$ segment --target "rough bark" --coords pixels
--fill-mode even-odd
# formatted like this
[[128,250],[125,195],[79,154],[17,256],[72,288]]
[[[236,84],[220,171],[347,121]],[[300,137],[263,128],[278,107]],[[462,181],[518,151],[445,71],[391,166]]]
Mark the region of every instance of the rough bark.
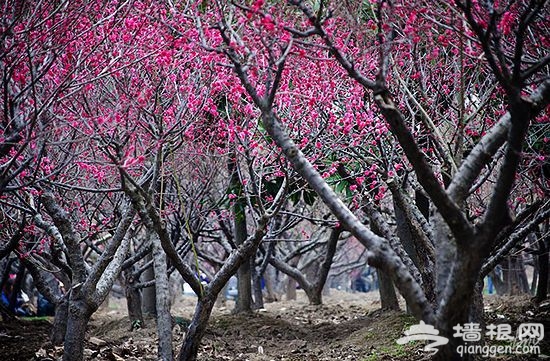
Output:
[[427,218],[403,189],[395,185],[394,182],[389,182],[389,187],[392,193],[395,213],[399,236],[403,243],[407,241],[401,237],[402,234],[405,238],[409,238],[409,244],[407,252],[410,256],[417,267],[421,270],[432,267],[435,259],[433,242],[435,238],[433,228],[429,223]]
[[263,273],[261,269],[255,266],[254,256],[250,260],[251,264],[251,268],[253,273],[252,279],[253,301],[253,309],[260,309],[264,308],[263,294],[262,287],[262,281]]
[[[238,288],[238,296],[234,311],[235,313],[252,312],[252,283],[250,262],[247,261],[242,263],[237,272]],[[247,231],[245,211],[243,204],[236,204],[234,208],[234,234],[235,242],[237,246],[241,245],[247,238]]]
[[159,338],[158,347],[158,359],[164,361],[170,361],[173,359],[172,336],[172,322],[170,313],[169,284],[167,268],[165,255],[163,251],[157,235],[153,235],[153,255],[155,279],[156,303],[156,308],[157,334]]
[[472,239],[471,247],[457,247],[456,254],[456,258],[453,267],[449,272],[446,285],[439,297],[438,311],[435,326],[440,332],[440,334],[450,339],[448,344],[442,347],[436,356],[436,360],[458,360],[462,359],[456,353],[456,348],[460,343],[461,340],[452,336],[454,332],[453,327],[458,324],[466,324],[470,319],[471,305],[474,303],[476,284],[478,284],[483,255],[480,249],[482,243]]
[[[397,234],[405,250],[410,257],[412,261],[417,267],[422,278],[422,287],[426,295],[430,302],[435,303],[436,299],[435,288],[435,252],[432,242],[425,237],[422,241],[420,234],[421,230],[417,227],[419,223],[410,217],[415,217],[411,213],[403,210],[406,205],[400,206],[394,196],[394,207],[396,223],[396,228]],[[427,224],[427,220],[423,220]],[[414,229],[414,236],[412,231]]]
[[55,310],[54,319],[51,330],[50,335],[50,340],[52,344],[58,346],[63,344],[65,340],[65,336],[67,332],[68,315],[69,307],[68,294],[60,300],[55,304]]
[[67,324],[67,331],[65,337],[63,359],[63,361],[81,361],[85,358],[83,354],[84,348],[84,340],[88,322],[93,312],[88,304],[77,295],[77,298],[71,297],[70,299]]
[[441,299],[447,285],[456,257],[456,243],[453,241],[451,232],[444,221],[438,213],[435,213],[431,223],[434,224],[435,236],[437,240],[435,244],[436,263],[435,282],[435,291],[438,299]]
[[210,294],[199,299],[198,300],[192,320],[187,330],[180,352],[179,361],[197,361],[197,355],[201,340],[203,336],[215,302],[215,299],[211,299]]
[[[155,287],[145,287],[142,292],[142,307],[143,313],[147,316],[156,316],[157,312],[156,307],[156,291]],[[154,281],[155,277],[154,271],[153,267],[150,267],[143,272],[143,282],[147,282]],[[153,261],[153,256],[154,255],[150,254],[145,257],[145,262]]]
[[[389,310],[400,310],[398,299],[395,290],[394,286],[393,281],[389,275],[382,269],[377,269],[376,271],[378,276],[379,286],[379,291],[381,302],[381,308]],[[376,234],[380,234],[380,230],[377,223],[371,223],[371,228]],[[411,252],[411,259],[414,263],[414,252]],[[400,237],[402,243],[405,243],[403,239]]]
[[476,284],[473,297],[473,301],[470,307],[469,316],[469,322],[481,324],[481,329],[485,329],[484,310],[483,295],[484,283],[481,277]]
[[392,279],[384,270],[377,269],[377,271],[379,282],[379,289],[381,304],[381,308],[385,310],[400,310],[400,308],[397,296]]
[[80,236],[75,230],[70,220],[69,214],[56,203],[54,195],[50,192],[45,192],[42,196],[43,203],[47,212],[51,217],[56,227],[59,231],[68,250],[68,255],[72,273],[72,279],[73,285],[84,282],[87,276],[87,272],[80,248]]

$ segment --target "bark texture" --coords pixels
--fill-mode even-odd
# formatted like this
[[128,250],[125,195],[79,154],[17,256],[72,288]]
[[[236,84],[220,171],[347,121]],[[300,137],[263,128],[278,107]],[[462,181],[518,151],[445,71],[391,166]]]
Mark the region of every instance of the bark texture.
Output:
[[156,307],[157,333],[159,338],[158,347],[158,354],[159,360],[166,361],[170,361],[173,359],[172,336],[172,321],[170,313],[170,306],[169,283],[166,261],[166,257],[163,251],[159,240],[156,234],[153,237],[153,256],[155,277]]

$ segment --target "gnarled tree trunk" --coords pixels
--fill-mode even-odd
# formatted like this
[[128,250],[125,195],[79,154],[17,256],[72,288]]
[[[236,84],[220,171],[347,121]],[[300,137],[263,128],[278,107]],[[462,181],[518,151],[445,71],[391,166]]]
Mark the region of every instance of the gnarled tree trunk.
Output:
[[84,300],[79,297],[70,297],[70,301],[68,309],[67,331],[65,335],[63,361],[82,361],[84,358],[84,344],[87,325],[91,316],[95,310],[90,305],[86,304]]
[[50,336],[50,340],[53,345],[62,345],[64,341],[67,328],[69,307],[68,294],[63,297],[60,300],[55,306],[55,311],[54,320],[51,331]]
[[196,361],[200,342],[205,331],[215,302],[215,298],[207,296],[199,299],[197,302],[192,320],[187,330],[185,338],[180,352],[179,361]]

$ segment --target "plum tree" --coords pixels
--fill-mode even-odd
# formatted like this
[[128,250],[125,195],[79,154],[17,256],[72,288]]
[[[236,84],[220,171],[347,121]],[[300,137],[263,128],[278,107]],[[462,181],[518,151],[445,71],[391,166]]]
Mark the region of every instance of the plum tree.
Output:
[[[483,4],[469,1],[450,4],[415,4],[412,11],[408,4],[381,1],[370,11],[372,30],[363,31],[347,24],[337,5],[324,2],[289,1],[289,5],[303,13],[305,20],[296,19],[296,12],[285,12],[264,1],[255,1],[252,6],[240,5],[233,7],[218,2],[212,7],[220,14],[215,24],[221,37],[210,42],[211,51],[225,54],[250,98],[261,112],[264,127],[293,166],[318,194],[343,225],[368,247],[370,252],[369,262],[387,270],[419,319],[435,324],[446,335],[450,335],[453,325],[467,322],[481,268],[495,245],[497,232],[509,222],[508,202],[521,159],[522,147],[530,125],[547,106],[549,99],[549,82],[544,76],[549,58],[539,51],[537,44],[548,41],[542,23],[547,10],[543,1],[515,4]],[[362,224],[341,201],[301,150],[304,145],[291,139],[292,127],[287,120],[294,117],[293,109],[285,106],[287,84],[294,84],[288,74],[289,63],[299,65],[295,52],[318,54],[319,49],[326,51],[350,78],[354,79],[367,94],[372,94],[371,104],[379,120],[384,122],[399,144],[418,182],[432,203],[435,215],[432,230],[436,261],[435,299],[430,302],[421,285],[417,270],[404,253],[401,246],[386,235],[378,236]],[[487,129],[482,136],[471,140],[473,147],[465,157],[462,149],[464,128],[459,135],[460,141],[454,152],[440,151],[440,162],[434,163],[426,154],[430,149],[421,138],[415,138],[411,127],[415,124],[400,108],[392,91],[401,84],[391,85],[400,78],[398,67],[406,65],[401,48],[421,43],[422,39],[415,27],[425,24],[439,24],[456,37],[457,45],[446,36],[437,37],[442,45],[453,46],[458,57],[466,55],[465,41],[469,42],[468,55],[478,54],[486,61],[483,74],[494,79],[500,93],[501,109],[500,120],[479,122]],[[487,197],[480,218],[470,220],[467,204],[470,189],[492,157],[505,142],[502,160],[494,168],[494,182],[485,190]],[[438,105],[430,97],[430,93],[424,90],[422,99],[414,104],[420,111],[427,134],[443,147],[439,128],[434,125],[428,106]],[[456,119],[459,129],[464,126],[467,89],[464,80],[459,80],[460,94]],[[409,75],[414,80],[420,79],[427,64],[414,64],[415,72]],[[485,115],[498,117],[491,103],[485,102],[474,107],[489,109]],[[459,66],[463,77],[469,77],[462,57]],[[451,343],[441,357],[454,357]],[[469,115],[475,118],[480,109],[475,109]],[[407,99],[413,103],[415,97],[407,93]],[[376,49],[379,56],[373,56],[369,49]],[[440,55],[432,52],[431,57],[437,61]],[[315,65],[320,57],[312,56]],[[344,90],[345,94],[354,94],[349,90]],[[469,93],[470,100],[476,94]]]

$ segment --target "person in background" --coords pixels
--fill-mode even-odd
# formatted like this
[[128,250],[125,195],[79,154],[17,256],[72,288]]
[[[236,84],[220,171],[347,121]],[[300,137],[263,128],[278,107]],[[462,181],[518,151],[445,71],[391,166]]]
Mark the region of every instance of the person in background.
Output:
[[12,304],[13,291],[16,274],[10,274],[9,277],[2,290],[0,300],[5,307],[16,315],[19,316],[32,316],[33,314],[32,309],[29,303],[30,300],[27,294],[22,291],[20,291],[17,295],[14,303]]

